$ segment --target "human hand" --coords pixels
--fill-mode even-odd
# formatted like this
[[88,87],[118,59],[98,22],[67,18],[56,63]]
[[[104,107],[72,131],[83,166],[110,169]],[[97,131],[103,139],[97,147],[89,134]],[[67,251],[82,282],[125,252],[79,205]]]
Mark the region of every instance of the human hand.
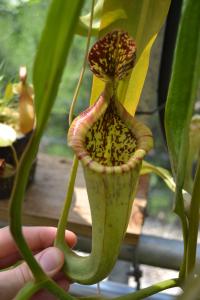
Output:
[[[23,227],[23,233],[25,238],[36,259],[43,269],[50,277],[55,279],[58,284],[65,289],[68,289],[69,283],[63,273],[60,271],[64,263],[64,254],[57,247],[52,247],[56,234],[56,228],[52,227]],[[9,300],[14,298],[19,290],[29,281],[33,280],[33,276],[27,264],[24,262],[16,267],[3,271],[1,269],[10,267],[21,259],[19,252],[11,235],[8,227],[0,229],[0,300]],[[56,297],[42,290],[30,299],[38,300],[42,299],[49,300],[55,299]],[[72,247],[76,244],[76,237],[74,233],[66,230],[65,238],[67,243]]]

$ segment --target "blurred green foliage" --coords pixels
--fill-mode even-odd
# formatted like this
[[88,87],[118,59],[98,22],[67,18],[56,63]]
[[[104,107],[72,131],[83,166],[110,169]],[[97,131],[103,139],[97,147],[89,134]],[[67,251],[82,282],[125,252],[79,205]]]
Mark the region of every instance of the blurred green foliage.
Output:
[[[37,47],[45,20],[50,0],[36,1],[2,0],[0,4],[0,42],[1,46],[0,51],[0,88],[2,94],[5,86],[9,81],[13,82],[18,80],[18,70],[20,65],[26,65],[28,70],[29,77],[29,81],[32,81],[32,68]],[[68,117],[69,109],[82,65],[86,43],[86,38],[78,36],[76,36],[73,43],[62,80],[56,102],[50,117],[49,121],[41,147],[45,151],[52,154],[65,155],[72,157],[72,151],[66,147],[66,133],[68,126]],[[87,68],[75,111],[75,115],[86,108],[89,102],[91,83],[91,74]],[[83,13],[87,13],[90,2],[87,2]]]

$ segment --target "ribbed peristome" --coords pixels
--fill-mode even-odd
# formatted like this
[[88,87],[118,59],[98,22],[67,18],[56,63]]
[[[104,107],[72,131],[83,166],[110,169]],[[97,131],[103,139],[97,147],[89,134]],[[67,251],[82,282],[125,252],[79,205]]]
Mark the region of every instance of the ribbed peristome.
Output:
[[94,105],[79,115],[73,122],[68,133],[68,143],[74,150],[77,156],[85,166],[99,173],[123,173],[128,171],[141,161],[145,155],[152,147],[153,143],[152,134],[149,128],[131,116],[125,109],[119,101],[109,94],[109,91],[105,90]]

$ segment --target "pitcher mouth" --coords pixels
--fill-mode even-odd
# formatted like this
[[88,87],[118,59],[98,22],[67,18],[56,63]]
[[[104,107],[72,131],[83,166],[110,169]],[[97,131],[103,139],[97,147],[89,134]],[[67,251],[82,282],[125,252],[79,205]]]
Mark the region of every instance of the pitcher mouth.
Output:
[[[108,101],[103,93],[95,104],[74,120],[68,134],[68,143],[74,150],[78,158],[84,166],[98,173],[117,174],[125,173],[134,168],[138,165],[146,154],[153,146],[153,140],[151,131],[143,124],[131,116],[125,109],[118,100],[111,98]],[[112,135],[112,130],[116,131]]]

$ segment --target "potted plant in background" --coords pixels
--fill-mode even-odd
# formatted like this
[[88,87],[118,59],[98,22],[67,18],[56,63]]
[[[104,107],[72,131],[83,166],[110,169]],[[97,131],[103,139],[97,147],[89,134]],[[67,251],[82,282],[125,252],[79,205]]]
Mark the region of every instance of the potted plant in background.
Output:
[[[32,86],[27,83],[27,72],[26,67],[20,67],[19,74],[20,81],[17,83],[7,83],[3,97],[0,101],[0,199],[4,199],[9,197],[11,193],[14,179],[18,166],[18,161],[23,153],[26,146],[31,136],[34,126],[33,92]],[[34,172],[36,163],[34,161],[29,179],[30,184],[33,180]]]

